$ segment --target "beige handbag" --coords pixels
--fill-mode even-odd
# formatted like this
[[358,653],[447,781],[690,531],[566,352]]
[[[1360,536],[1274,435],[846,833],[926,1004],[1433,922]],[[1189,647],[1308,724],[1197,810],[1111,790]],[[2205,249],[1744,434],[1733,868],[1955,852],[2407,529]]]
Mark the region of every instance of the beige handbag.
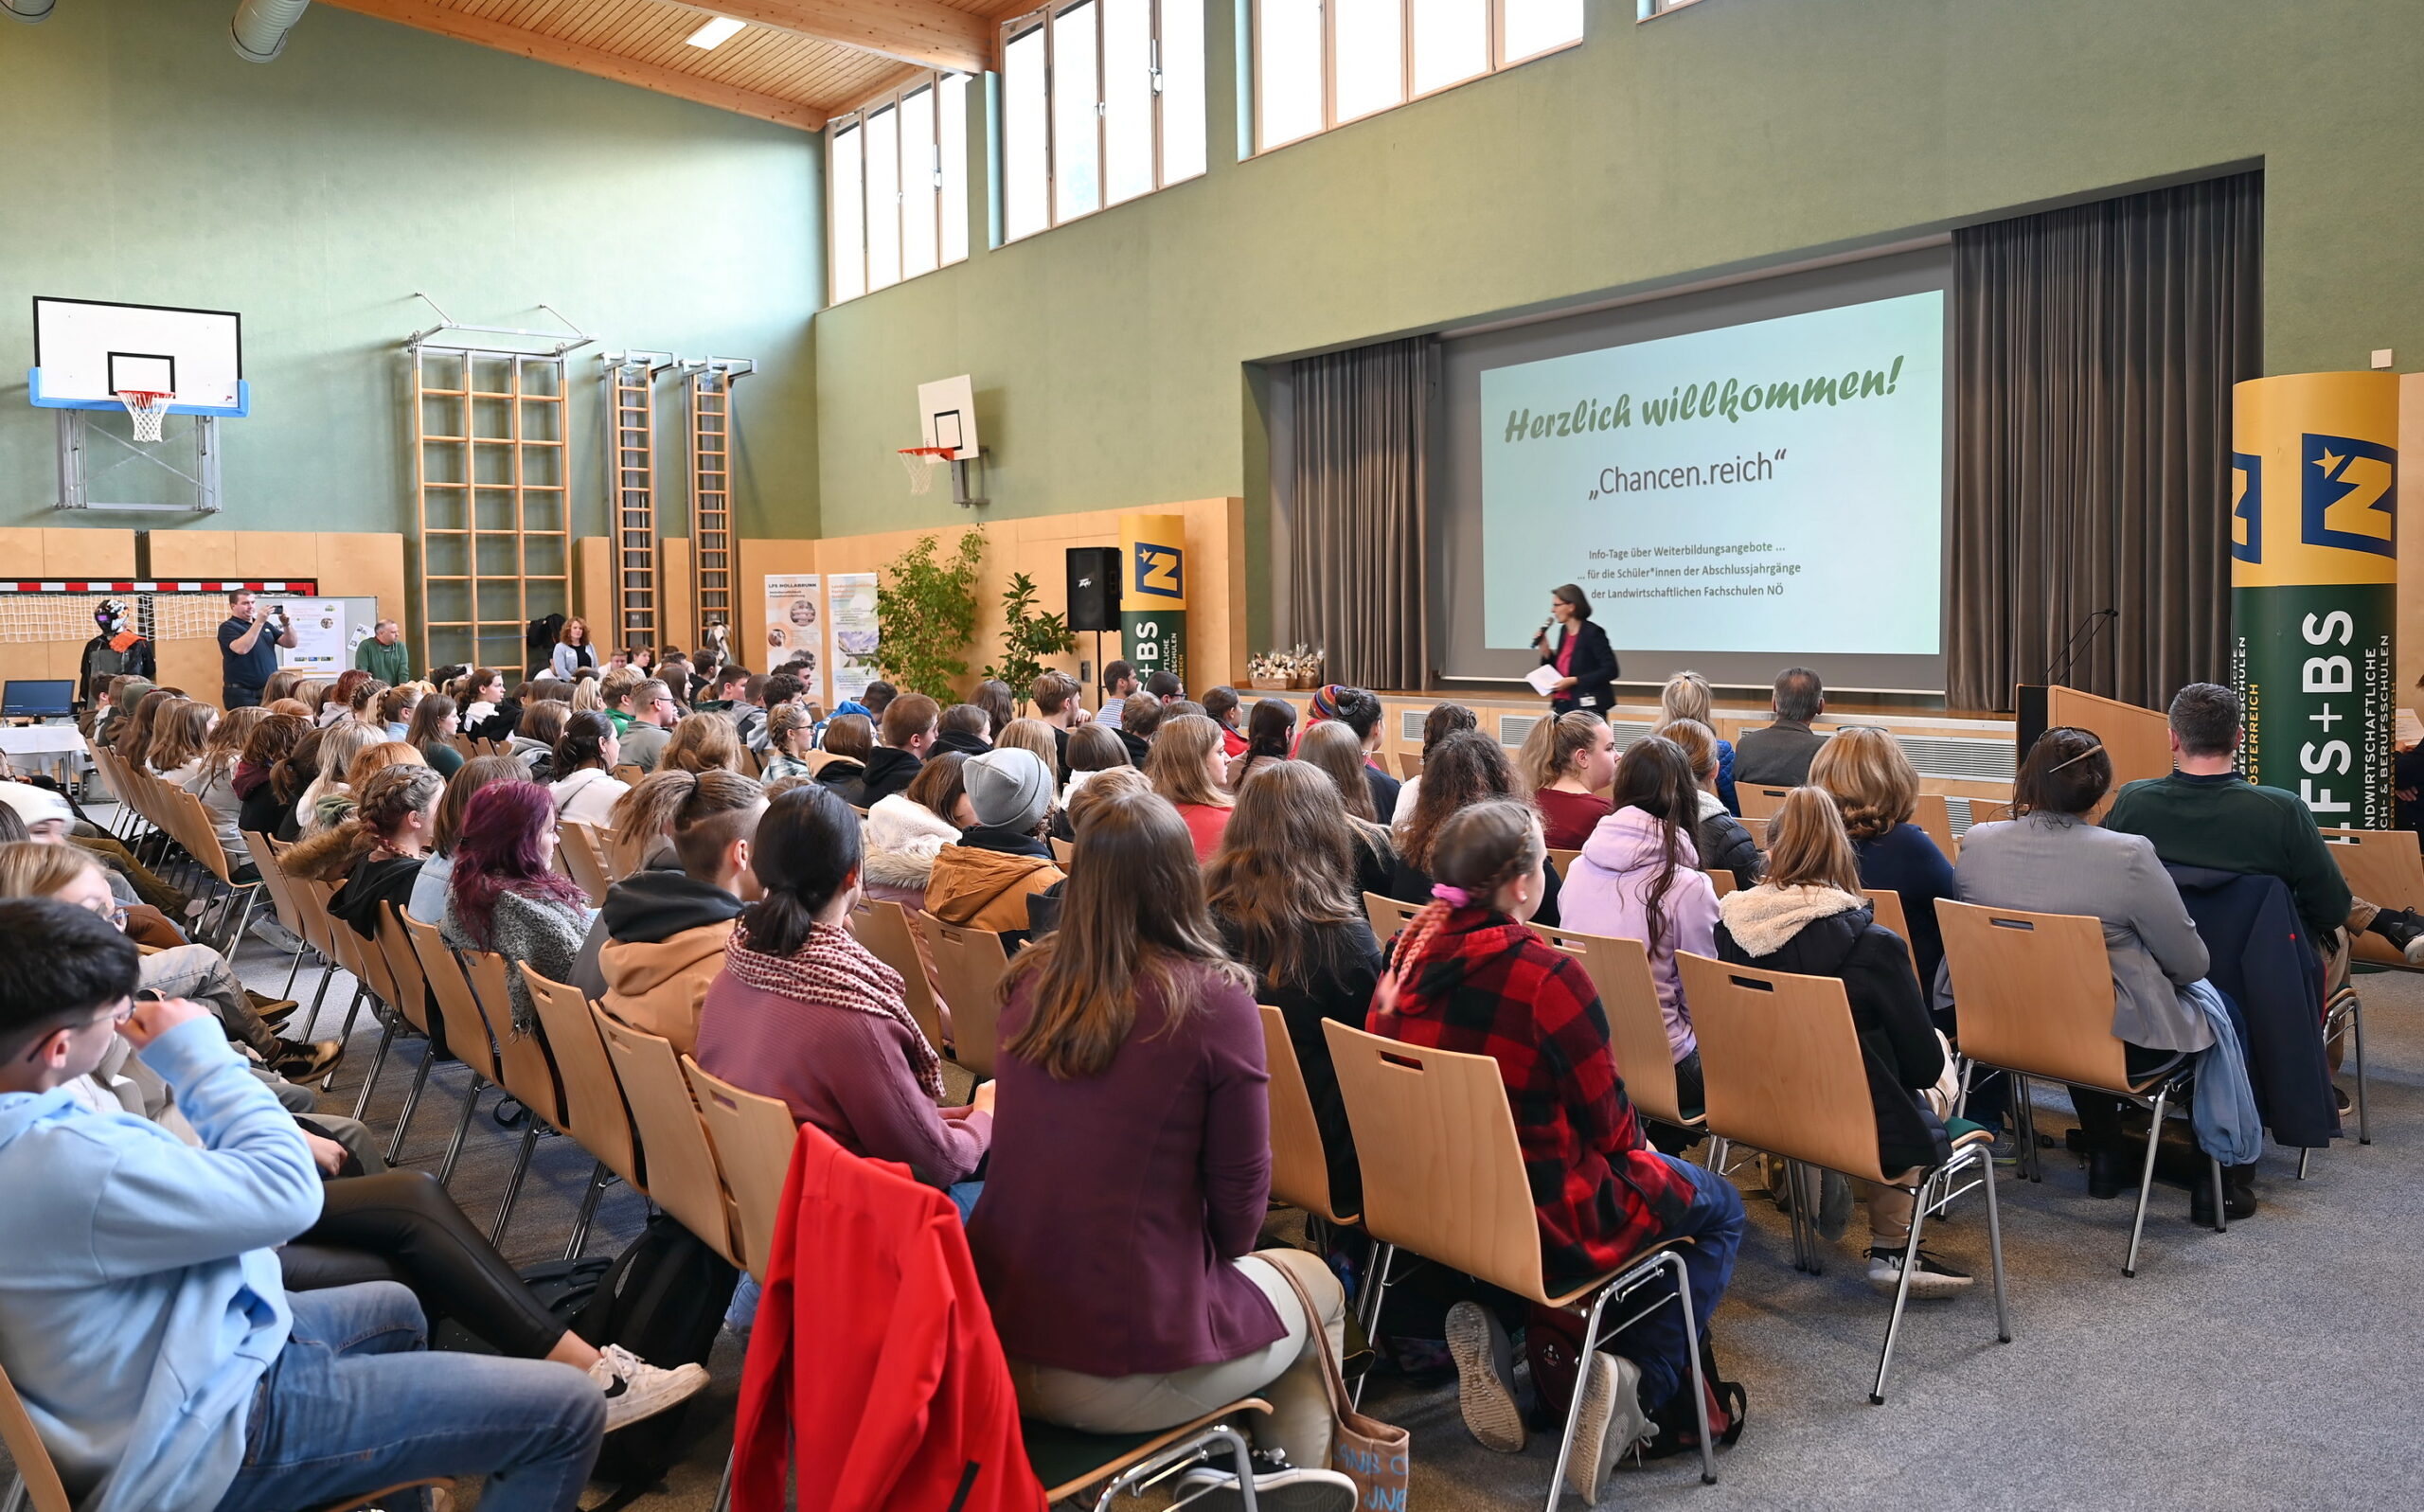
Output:
[[1325,1385],[1333,1416],[1331,1467],[1356,1483],[1359,1507],[1374,1512],[1404,1512],[1410,1473],[1410,1436],[1408,1431],[1362,1414],[1352,1405],[1335,1352],[1320,1321],[1322,1315],[1294,1273],[1284,1266],[1275,1266],[1299,1298],[1308,1325],[1321,1351]]

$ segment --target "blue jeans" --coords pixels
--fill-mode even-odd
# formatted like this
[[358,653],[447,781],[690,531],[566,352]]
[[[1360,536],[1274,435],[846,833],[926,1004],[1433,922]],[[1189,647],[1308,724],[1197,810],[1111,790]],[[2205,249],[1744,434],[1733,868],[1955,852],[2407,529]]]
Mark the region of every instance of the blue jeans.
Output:
[[[1703,1340],[1729,1280],[1745,1228],[1745,1213],[1738,1191],[1727,1179],[1698,1165],[1669,1156],[1664,1157],[1691,1182],[1697,1195],[1681,1219],[1667,1231],[1667,1237],[1690,1237],[1694,1242],[1678,1250],[1690,1289],[1695,1326]],[[1634,1361],[1642,1370],[1638,1396],[1645,1410],[1656,1410],[1690,1379],[1689,1357],[1681,1309],[1664,1305],[1601,1345],[1608,1351]],[[1609,1307],[1622,1315],[1674,1293],[1671,1272],[1662,1272],[1661,1278]]]
[[425,1350],[425,1318],[412,1291],[393,1282],[373,1282],[289,1296],[294,1323],[289,1342],[257,1387],[247,1424],[245,1459],[217,1512],[286,1512],[429,1476],[487,1476],[479,1502],[484,1512],[572,1512],[584,1487],[603,1432],[606,1399],[593,1379],[564,1364]]

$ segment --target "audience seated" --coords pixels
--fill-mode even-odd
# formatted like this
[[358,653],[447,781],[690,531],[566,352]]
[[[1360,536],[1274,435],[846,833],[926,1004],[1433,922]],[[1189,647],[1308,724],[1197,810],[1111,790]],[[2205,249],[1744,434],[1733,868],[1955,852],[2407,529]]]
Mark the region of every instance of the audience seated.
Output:
[[1885,730],[1852,725],[1843,728],[1821,747],[1811,762],[1809,783],[1833,796],[1856,852],[1863,887],[1898,893],[1910,934],[1909,944],[1921,983],[1934,984],[1944,953],[1934,900],[1956,896],[1952,863],[1927,832],[1912,822],[1918,794],[1918,774],[1898,744]]
[[979,681],[969,701],[988,715],[991,738],[997,738],[999,732],[1017,717],[1015,693],[1007,683],[997,678],[989,678]]
[[[1432,850],[1445,824],[1462,809],[1494,798],[1522,796],[1520,782],[1498,740],[1473,730],[1450,735],[1442,739],[1424,767],[1426,778],[1412,815],[1394,831],[1395,858],[1386,888],[1370,889],[1403,902],[1425,905],[1433,898]],[[1536,916],[1541,923],[1553,926],[1561,922],[1560,897],[1563,882],[1553,868],[1547,875],[1545,894],[1538,900]],[[1340,736],[1314,738],[1318,726],[1306,742],[1306,758],[1325,766],[1318,755]],[[1351,797],[1346,808],[1352,815],[1355,806]]]
[[1775,678],[1772,704],[1775,718],[1770,725],[1743,732],[1736,749],[1735,783],[1782,787],[1799,786],[1807,782],[1810,761],[1826,738],[1809,727],[1824,710],[1824,686],[1815,671],[1797,667],[1785,669]]
[[294,832],[277,838],[294,840],[316,834],[342,816],[351,798],[347,777],[356,758],[374,746],[383,743],[381,733],[357,720],[344,720],[324,728],[318,751],[318,765],[314,776],[297,798],[291,821]]
[[[1047,888],[1063,877],[1043,838],[1055,794],[1049,770],[1029,752],[1010,749],[966,759],[960,772],[974,824],[962,830],[957,844],[941,848],[933,864],[924,899],[926,911],[944,922],[1004,933],[1009,945],[1023,939],[1027,921],[1025,896]],[[911,694],[895,703],[894,709],[920,695]]]
[[988,711],[972,703],[945,707],[938,716],[937,736],[928,756],[942,752],[957,752],[966,756],[981,755],[992,749],[991,733],[995,727]]
[[[534,784],[503,781],[481,790],[469,803],[455,851],[439,934],[451,948],[460,951],[491,951],[553,981],[567,981],[594,916],[579,884],[549,867],[557,840],[548,794]],[[508,986],[515,1032],[531,1033],[536,1018],[521,973],[508,970]]]
[[[769,780],[789,776],[812,776],[815,769],[806,758],[814,749],[814,729],[803,704],[795,701],[777,704],[765,716],[766,754],[761,774]],[[864,771],[864,760],[853,758],[848,764],[853,776]]]
[[1228,767],[1218,726],[1206,716],[1184,715],[1162,720],[1144,769],[1156,792],[1174,806],[1192,835],[1199,861],[1208,861],[1217,851],[1236,801],[1220,786]]
[[1231,757],[1224,774],[1224,785],[1233,792],[1240,792],[1247,778],[1268,766],[1289,760],[1295,744],[1296,709],[1283,699],[1266,698],[1257,702],[1248,718],[1243,752]]
[[454,699],[443,693],[434,693],[419,702],[410,723],[401,738],[420,753],[424,761],[445,777],[452,777],[467,758],[451,741],[460,731],[462,723]]
[[425,695],[426,688],[410,683],[390,686],[380,698],[372,721],[381,729],[388,740],[406,740],[413,714]]
[[1645,945],[1673,1060],[1681,1107],[1688,1113],[1702,1104],[1702,1076],[1696,1039],[1676,962],[1677,952],[1712,955],[1720,905],[1713,885],[1699,866],[1693,837],[1701,794],[1686,756],[1673,742],[1653,735],[1630,747],[1616,772],[1612,795],[1615,809],[1595,827],[1565,882],[1560,902],[1562,926],[1587,934],[1638,939]]
[[554,748],[561,737],[572,709],[569,700],[537,699],[526,706],[514,734],[508,738],[505,754],[521,765],[527,779],[544,784],[553,780]]
[[[1478,729],[1478,716],[1465,705],[1452,702],[1436,703],[1426,715],[1418,755],[1425,758],[1441,738],[1454,732]],[[1391,826],[1400,824],[1411,815],[1418,793],[1419,774],[1401,780],[1392,813],[1378,817]]]
[[237,821],[240,833],[248,831],[274,838],[291,811],[291,803],[282,803],[274,780],[278,768],[306,739],[317,736],[307,720],[266,707],[262,718],[252,724],[228,784],[239,802]]
[[556,743],[550,769],[554,778],[548,788],[556,820],[586,823],[603,831],[611,827],[614,808],[630,787],[611,772],[620,762],[620,742],[609,717],[597,711],[577,710],[566,717],[563,732]]
[[1202,701],[1203,713],[1219,727],[1225,759],[1239,758],[1245,755],[1248,743],[1239,728],[1239,708],[1242,703],[1236,688],[1225,685],[1218,685],[1206,690]]
[[[90,1512],[184,1507],[283,1512],[425,1475],[486,1474],[490,1512],[566,1512],[578,1504],[607,1415],[597,1382],[541,1361],[422,1353],[427,1323],[410,1290],[385,1282],[288,1295],[274,1249],[307,1230],[323,1210],[319,1173],[300,1130],[223,1041],[204,1008],[183,1000],[131,1002],[138,979],[136,950],[107,922],[63,903],[16,899],[0,904],[0,1176],[15,1220],[0,1227],[0,1353],[77,1504]],[[166,1083],[201,1143],[195,1149],[133,1115],[91,1112],[61,1089],[99,1064],[117,1025]]]
[[1035,718],[1049,729],[1056,747],[1054,765],[1057,779],[1066,781],[1069,766],[1066,750],[1071,733],[1087,720],[1086,712],[1079,703],[1080,686],[1073,676],[1049,668],[1035,678],[1029,688],[1029,700],[1035,709]]
[[628,736],[636,717],[632,695],[648,677],[627,665],[612,667],[599,680],[598,687],[602,707],[615,727],[618,739]]
[[432,768],[417,764],[399,764],[368,776],[353,814],[330,836],[356,852],[356,859],[330,901],[330,914],[347,923],[365,939],[376,938],[383,904],[407,909],[434,831],[436,813],[447,784]]
[[937,855],[945,846],[957,844],[962,830],[975,825],[974,814],[965,795],[963,770],[967,757],[958,752],[943,752],[929,759],[905,792],[884,797],[869,808],[864,827],[864,891],[870,897],[920,909]]
[[456,688],[448,689],[461,709],[462,730],[472,737],[497,741],[506,740],[513,731],[525,701],[508,695],[505,674],[495,668],[478,667],[466,674]]
[[273,716],[264,708],[254,706],[238,708],[211,721],[205,739],[191,767],[180,780],[210,814],[214,831],[230,867],[248,875],[252,873],[251,858],[241,834],[242,801],[235,787],[235,776],[244,747],[255,730]]
[[[1949,1051],[1932,1024],[1908,952],[1900,938],[1875,922],[1873,907],[1862,894],[1857,860],[1834,801],[1819,787],[1794,789],[1770,824],[1770,876],[1753,888],[1737,890],[1721,901],[1715,953],[1724,961],[1772,970],[1841,979],[1863,1051],[1879,1131],[1880,1168],[1890,1175],[1938,1164],[1951,1156],[1943,1119],[1951,1111],[1958,1087],[1948,1074]],[[1868,1194],[1871,1238],[1868,1276],[1872,1288],[1890,1294],[1898,1290],[1914,1207],[1913,1196],[1900,1188],[1871,1184]],[[1972,1279],[1921,1249],[1909,1286],[1913,1297],[1945,1297],[1966,1290]]]
[[452,876],[454,849],[461,833],[464,813],[472,796],[492,783],[524,779],[523,765],[509,756],[471,757],[445,786],[431,828],[421,865],[416,873],[406,910],[414,919],[435,926],[443,917],[447,889]]
[[1381,721],[1383,710],[1380,699],[1365,689],[1331,684],[1317,691],[1312,703],[1320,722],[1339,722],[1354,733],[1364,763],[1364,778],[1370,790],[1372,818],[1385,824],[1393,822],[1400,786],[1398,779],[1382,772],[1374,762],[1381,738]]
[[218,719],[218,711],[210,704],[189,700],[176,700],[165,705],[156,716],[152,738],[145,763],[164,780],[180,787],[187,786],[201,766],[202,752]]
[[853,807],[869,808],[880,798],[905,791],[923,760],[935,750],[940,709],[933,699],[913,691],[891,700],[882,714],[882,744],[870,750],[864,759],[863,786]]
[[404,742],[380,739],[359,752],[345,770],[345,781],[323,792],[313,810],[315,823],[303,830],[306,840],[342,825],[353,811],[364,785],[376,773],[398,765],[425,766],[418,752]]
[[[1293,1470],[1274,1472],[1267,1493],[1285,1505],[1352,1509],[1353,1485],[1328,1469],[1331,1418],[1313,1328],[1341,1344],[1345,1291],[1318,1256],[1297,1250],[1256,1251],[1268,1200],[1270,1165],[1262,1032],[1247,971],[1226,957],[1205,912],[1202,879],[1186,826],[1162,798],[1114,797],[1087,815],[1059,928],[1012,961],[1000,1023],[999,1080],[1020,1114],[996,1128],[985,1196],[970,1223],[970,1241],[1025,1413],[1092,1432],[1141,1432],[1174,1427],[1250,1394],[1271,1400],[1274,1412],[1250,1423],[1257,1445],[1283,1451]],[[1310,1318],[1290,1275],[1314,1302]]]
[[686,714],[675,723],[669,738],[664,744],[657,768],[695,774],[719,771],[747,777],[751,775],[737,731],[729,720],[711,713]]
[[[1611,802],[1600,794],[1613,780],[1617,761],[1613,730],[1600,715],[1584,709],[1537,720],[1515,757],[1518,770],[1542,820],[1544,839],[1551,850],[1579,849],[1601,820],[1613,810]],[[1418,778],[1406,781],[1404,791],[1418,793]]]
[[1015,718],[995,728],[994,740],[995,748],[1014,748],[1027,750],[1036,755],[1055,775],[1057,784],[1061,761],[1061,747],[1052,727],[1038,720]]
[[1141,769],[1145,764],[1152,738],[1165,714],[1164,700],[1150,692],[1141,690],[1132,694],[1122,703],[1120,720],[1109,726],[1118,737],[1132,763]]
[[1672,674],[1661,689],[1662,723],[1690,719],[1710,731],[1717,748],[1719,767],[1715,792],[1728,813],[1740,814],[1735,781],[1736,752],[1732,743],[1715,736],[1716,725],[1710,686],[1706,679],[1696,671],[1684,670]]
[[1710,728],[1692,720],[1677,720],[1663,724],[1651,733],[1674,742],[1690,764],[1698,789],[1699,819],[1691,836],[1702,868],[1729,870],[1738,885],[1747,887],[1756,882],[1764,872],[1765,860],[1756,843],[1738,819],[1727,810],[1716,794],[1717,739]]
[[630,718],[619,738],[620,763],[635,766],[644,774],[655,770],[668,746],[671,728],[681,716],[680,708],[665,681],[651,677],[634,685],[627,695],[623,708]]
[[1305,762],[1281,762],[1239,794],[1234,813],[1204,876],[1207,907],[1229,954],[1256,974],[1256,1000],[1281,1009],[1320,1130],[1335,1211],[1351,1214],[1361,1211],[1361,1172],[1322,1022],[1327,1019],[1362,1028],[1381,965],[1381,949],[1355,887],[1355,864],[1360,844],[1329,780]]
[[1364,810],[1370,805],[1370,785],[1363,779],[1362,750],[1351,730],[1342,726],[1325,735],[1317,725],[1299,743],[1298,760],[1322,772],[1330,780],[1358,844],[1354,872],[1357,892],[1388,895],[1399,863],[1400,842],[1396,832]]
[[1114,730],[1119,729],[1125,718],[1126,701],[1141,689],[1141,683],[1130,663],[1124,660],[1113,660],[1103,667],[1101,711],[1095,721]]
[[[865,792],[867,765],[876,749],[874,726],[864,714],[850,713],[836,716],[826,724],[819,739],[827,759],[811,774],[820,784],[832,789],[850,806],[873,809]],[[766,718],[771,750],[775,748],[776,714],[790,707],[804,724],[808,718],[806,704],[795,702],[776,706]],[[786,771],[789,775],[810,775],[804,759]],[[797,744],[797,737],[791,735],[786,720],[782,738]],[[764,774],[771,781],[776,774],[771,760]]]
[[798,1121],[812,1124],[857,1155],[906,1164],[920,1181],[948,1190],[966,1218],[982,1185],[972,1179],[986,1158],[991,1129],[989,1095],[972,1108],[943,1108],[939,1058],[907,1010],[900,976],[858,943],[847,926],[859,889],[860,822],[837,795],[812,785],[786,792],[763,811],[750,861],[758,896],[733,926],[723,971],[708,987],[698,1026],[697,1058],[704,1069],[748,1091],[783,1099]]
[[[752,749],[764,754],[770,749],[770,733],[765,722],[773,710],[787,703],[798,703],[806,706],[805,686],[797,675],[778,669],[753,685],[752,701],[765,711],[765,718],[761,718],[746,730],[745,739]],[[873,711],[859,704],[843,712],[867,712],[872,728]]]
[[[1437,894],[1391,945],[1366,1023],[1369,1031],[1419,1046],[1489,1056],[1498,1060],[1535,1192],[1545,1283],[1552,1294],[1615,1269],[1661,1239],[1691,1238],[1680,1248],[1698,1326],[1705,1338],[1733,1266],[1745,1220],[1739,1195],[1724,1177],[1655,1151],[1647,1144],[1616,1067],[1604,1011],[1582,964],[1527,930],[1546,894],[1545,848],[1536,812],[1519,798],[1503,796],[1458,804],[1426,851]],[[1581,1330],[1573,1315],[1535,1307],[1524,1334],[1536,1394],[1560,1415],[1579,1389],[1583,1406],[1566,1482],[1590,1503],[1599,1501],[1615,1461],[1648,1434],[1650,1415],[1691,1380],[1686,1330],[1676,1307],[1655,1307],[1592,1354],[1576,1378]],[[1452,1307],[1447,1324],[1464,1420],[1484,1447],[1508,1453],[1523,1449],[1527,1431],[1506,1366],[1508,1350],[1497,1314],[1468,1300]],[[1469,733],[1446,738],[1416,820],[1441,795],[1434,784],[1452,754],[1468,742],[1497,743]]]
[[382,713],[384,698],[391,690],[389,685],[374,677],[366,677],[350,690],[348,696],[350,718],[370,731],[375,738],[383,739],[387,738]]

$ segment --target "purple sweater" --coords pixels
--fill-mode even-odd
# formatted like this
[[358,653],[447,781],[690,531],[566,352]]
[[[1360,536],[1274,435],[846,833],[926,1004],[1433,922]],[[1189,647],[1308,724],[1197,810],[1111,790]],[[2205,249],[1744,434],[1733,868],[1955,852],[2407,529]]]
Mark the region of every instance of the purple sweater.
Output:
[[745,1091],[783,1099],[798,1121],[813,1124],[853,1154],[908,1165],[919,1181],[943,1187],[968,1178],[986,1156],[992,1119],[983,1112],[947,1120],[918,1084],[912,1068],[910,1032],[896,1021],[849,1008],[829,1006],[748,987],[726,971],[716,976],[703,1003],[695,1058],[704,1070]]
[[[1229,1262],[1253,1252],[1268,1204],[1270,1160],[1263,1033],[1254,997],[1198,968],[1186,969],[1198,990],[1196,1010],[1172,1026],[1157,991],[1141,992],[1133,1025],[1107,1073],[1064,1082],[1005,1052],[997,1058],[999,1128],[982,1200],[970,1224],[971,1248],[1007,1354],[1029,1362],[1106,1377],[1164,1373],[1239,1358],[1280,1339],[1286,1330],[1266,1297]],[[1007,1047],[1033,1011],[1032,976],[1002,1010],[999,1041]]]

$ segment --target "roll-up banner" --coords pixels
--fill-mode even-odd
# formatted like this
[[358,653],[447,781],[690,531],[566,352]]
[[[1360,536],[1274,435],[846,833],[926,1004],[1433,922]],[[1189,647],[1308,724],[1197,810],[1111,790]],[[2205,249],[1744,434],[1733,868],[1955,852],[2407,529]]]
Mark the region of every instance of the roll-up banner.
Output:
[[1154,670],[1167,670],[1177,677],[1182,688],[1188,687],[1185,639],[1186,600],[1185,518],[1180,514],[1127,513],[1120,516],[1120,539],[1123,560],[1123,593],[1120,617],[1124,658],[1131,663],[1140,681]]
[[2394,825],[2397,577],[2396,485],[2398,379],[2389,372],[2333,372],[2264,378],[2235,385],[2232,528],[2234,681],[2245,703],[2244,774],[2252,781],[2298,792],[2323,826],[2386,829]]

